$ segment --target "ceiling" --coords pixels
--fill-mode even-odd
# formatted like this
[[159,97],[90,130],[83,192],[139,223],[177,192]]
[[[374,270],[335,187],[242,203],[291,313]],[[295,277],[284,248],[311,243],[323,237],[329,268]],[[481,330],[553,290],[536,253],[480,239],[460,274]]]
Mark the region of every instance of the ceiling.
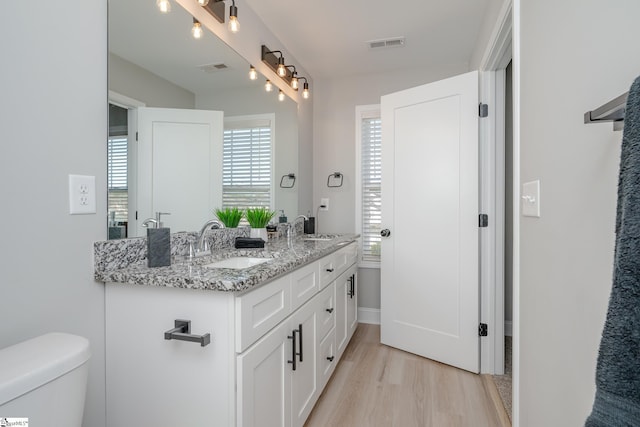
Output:
[[[190,31],[193,23],[192,16],[175,2],[170,13],[164,15],[159,12],[154,0],[109,0],[109,48],[110,52],[194,93],[202,91],[214,91],[237,88],[254,83],[247,79],[249,64],[227,45],[207,30],[200,40],[193,39]],[[201,71],[199,65],[224,64],[228,67],[224,69],[209,68],[209,72]]]
[[[243,4],[248,4],[253,9],[308,73],[314,78],[329,77],[339,72],[344,75],[391,71],[396,69],[419,68],[437,65],[468,63],[480,31],[486,9],[492,0],[408,0],[402,1],[364,0],[300,0],[296,1],[274,0],[237,0],[240,22]],[[404,36],[406,40],[404,47],[370,50],[367,41]]]
[[[480,31],[486,9],[493,0],[406,0],[398,3],[379,0],[299,0],[295,1],[275,0],[235,0],[242,23],[242,8],[247,6],[254,10],[283,44],[282,48],[292,54],[300,65],[314,78],[335,76],[337,71],[342,75],[351,75],[453,64],[468,63]],[[154,0],[109,0],[109,48],[111,52],[152,72],[192,92],[238,88],[249,84],[246,77],[249,64],[215,36],[206,30],[203,39],[194,40],[190,33],[192,18],[184,9],[174,2],[171,14],[159,14]],[[405,37],[404,47],[370,49],[367,41]],[[224,63],[229,68],[208,73],[201,70],[197,66]]]

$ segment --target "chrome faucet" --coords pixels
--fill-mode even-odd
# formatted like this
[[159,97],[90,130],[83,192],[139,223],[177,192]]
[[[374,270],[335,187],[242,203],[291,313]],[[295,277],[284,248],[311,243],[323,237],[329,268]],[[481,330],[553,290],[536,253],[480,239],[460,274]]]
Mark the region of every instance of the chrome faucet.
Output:
[[218,229],[226,227],[219,220],[213,219],[206,222],[201,229],[198,236],[197,243],[196,252],[203,252],[209,249],[206,244],[205,237],[206,231],[216,225]]
[[302,219],[306,221],[308,220],[308,217],[304,215],[298,215],[295,219],[288,224],[287,229],[287,238],[290,239],[294,237],[295,237],[295,223],[300,219]]
[[154,218],[146,218],[142,223],[142,227],[148,228],[149,226],[149,224],[153,224],[153,227],[151,228],[156,228],[158,223]]

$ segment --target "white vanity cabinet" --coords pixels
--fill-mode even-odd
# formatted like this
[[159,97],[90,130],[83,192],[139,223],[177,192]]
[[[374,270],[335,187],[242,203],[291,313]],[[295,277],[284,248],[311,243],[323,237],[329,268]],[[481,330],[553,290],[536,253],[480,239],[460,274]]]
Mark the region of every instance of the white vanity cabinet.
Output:
[[[110,283],[106,288],[107,408],[107,426],[163,425],[269,427],[302,427],[331,375],[357,323],[355,302],[357,245],[353,243],[244,294]],[[198,343],[164,339],[164,331],[171,329],[177,319],[191,320],[191,334],[210,333],[211,343],[204,346]],[[354,286],[344,284],[344,278],[353,276]],[[326,272],[326,264],[332,262],[333,272]]]

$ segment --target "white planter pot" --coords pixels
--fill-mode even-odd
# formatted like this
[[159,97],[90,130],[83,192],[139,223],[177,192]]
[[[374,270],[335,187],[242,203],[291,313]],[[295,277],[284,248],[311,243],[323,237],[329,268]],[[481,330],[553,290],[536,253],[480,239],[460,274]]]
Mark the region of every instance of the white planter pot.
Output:
[[250,231],[250,237],[253,238],[262,238],[265,242],[268,240],[268,236],[266,228],[251,228]]

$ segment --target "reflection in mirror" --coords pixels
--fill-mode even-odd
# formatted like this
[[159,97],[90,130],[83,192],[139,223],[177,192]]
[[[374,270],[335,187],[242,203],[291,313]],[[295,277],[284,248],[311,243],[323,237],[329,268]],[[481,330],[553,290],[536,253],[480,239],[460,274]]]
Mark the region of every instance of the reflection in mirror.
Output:
[[[233,206],[245,207],[247,200],[260,200],[274,210],[284,210],[289,217],[296,217],[298,203],[298,185],[283,189],[279,185],[282,175],[298,174],[297,121],[297,104],[289,98],[279,102],[277,94],[264,91],[264,78],[249,80],[250,64],[206,29],[201,39],[196,40],[191,36],[192,16],[176,3],[169,14],[161,14],[152,0],[109,0],[109,53],[110,124],[108,165],[109,201],[109,238],[144,236],[140,223],[158,211],[171,213],[163,222],[173,232],[198,230],[205,221],[214,217],[213,210],[218,207]],[[138,125],[139,106],[154,109],[205,110],[220,111],[224,116],[224,129],[214,129],[225,144],[211,147],[218,159],[211,164],[222,164],[223,150],[225,157],[223,171],[209,171],[209,176],[195,176],[188,160],[181,167],[177,161],[160,165],[153,163],[138,146],[147,142],[135,141]],[[243,133],[252,128],[263,129],[266,122],[270,131],[269,166],[266,181],[264,170],[258,171],[257,166],[267,158],[256,154],[251,172],[245,174],[246,181],[239,180],[240,170],[239,150],[235,150],[236,176],[232,176],[234,162],[227,158],[243,141]],[[201,199],[213,199],[204,211],[194,215],[196,204],[168,195],[169,187],[182,194],[185,184],[180,182],[185,176],[194,183],[214,179],[214,190],[202,195]],[[161,184],[153,181],[154,167],[165,175]],[[254,146],[260,147],[260,131],[255,131]],[[200,198],[192,194],[188,200]]]

